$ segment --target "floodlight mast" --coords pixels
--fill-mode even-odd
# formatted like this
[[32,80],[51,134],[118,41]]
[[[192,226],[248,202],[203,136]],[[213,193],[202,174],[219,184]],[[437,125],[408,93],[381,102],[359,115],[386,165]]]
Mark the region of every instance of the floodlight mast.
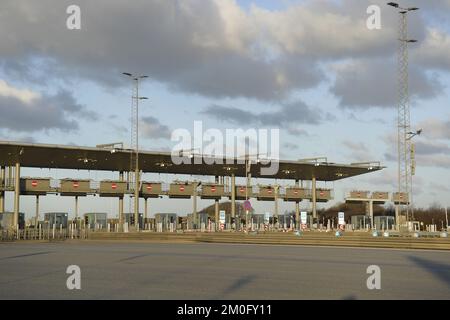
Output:
[[149,77],[145,75],[136,76],[130,73],[124,72],[122,74],[127,76],[131,78],[134,82],[132,94],[131,113],[131,148],[135,152],[131,152],[130,161],[130,167],[129,182],[131,186],[133,178],[133,164],[134,166],[134,210],[129,210],[134,212],[134,224],[137,231],[139,230],[139,197],[140,189],[139,166],[139,100],[146,100],[149,98],[139,96],[139,81]]
[[398,162],[398,196],[396,208],[396,223],[398,228],[400,225],[400,217],[402,214],[403,205],[400,200],[400,195],[404,194],[406,197],[405,207],[406,224],[408,224],[410,207],[412,207],[412,182],[413,160],[411,156],[411,139],[413,136],[409,137],[411,132],[410,119],[410,110],[408,76],[408,44],[418,42],[413,39],[408,39],[407,26],[407,20],[409,12],[418,10],[420,8],[414,7],[405,8],[394,2],[389,2],[388,5],[397,9],[399,16],[399,32],[398,65],[398,104],[397,127],[398,135],[397,140]]

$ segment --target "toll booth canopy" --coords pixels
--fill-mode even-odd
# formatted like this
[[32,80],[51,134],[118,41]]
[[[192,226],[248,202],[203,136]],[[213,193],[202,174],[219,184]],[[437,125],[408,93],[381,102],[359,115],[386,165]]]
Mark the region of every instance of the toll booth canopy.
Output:
[[380,204],[384,203],[389,200],[389,196],[388,192],[379,192],[377,191],[372,193],[372,198],[374,201],[374,203]]
[[[248,198],[254,197],[253,196],[252,190],[252,186],[251,186],[248,187],[248,192],[246,192],[247,188],[246,186],[236,186],[235,189],[235,196],[236,200],[246,200],[246,193]],[[230,197],[231,199],[231,196]]]
[[124,181],[114,181],[106,180],[100,182],[100,188],[99,192],[101,197],[123,197],[127,190],[127,183]]
[[193,195],[194,189],[194,184],[192,184],[187,182],[185,183],[174,183],[170,184],[169,191],[169,198],[173,198],[188,199]]
[[162,183],[156,182],[145,182],[142,184],[141,195],[145,198],[158,198],[159,196],[163,194],[162,187]]
[[257,194],[257,200],[267,201],[274,200],[277,192],[275,187],[268,185],[270,186],[259,186],[259,191]]
[[85,196],[86,194],[91,192],[90,184],[90,180],[82,180],[66,179],[62,179],[60,182],[60,192],[62,196]]
[[332,189],[316,189],[316,201],[319,202],[327,202],[332,199],[331,190]]
[[50,178],[32,178],[26,177],[20,179],[20,191],[22,195],[46,195],[47,193],[52,191],[50,184]]
[[311,190],[309,189],[298,187],[286,187],[284,200],[287,201],[301,201],[304,199],[311,199]]
[[409,204],[409,198],[407,193],[402,193],[396,192],[392,194],[394,195],[393,196],[392,201],[396,204],[401,204],[405,205]]
[[225,195],[224,189],[224,185],[216,184],[202,184],[200,193],[201,199],[219,199]]
[[368,199],[369,197],[369,192],[367,191],[363,191],[355,190],[350,192],[350,198],[355,199]]

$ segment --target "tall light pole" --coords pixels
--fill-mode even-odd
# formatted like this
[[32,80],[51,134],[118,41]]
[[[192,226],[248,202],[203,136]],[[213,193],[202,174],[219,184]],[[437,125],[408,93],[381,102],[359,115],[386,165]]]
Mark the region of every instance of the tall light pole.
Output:
[[410,126],[409,84],[408,81],[408,44],[417,42],[417,40],[409,39],[407,31],[407,18],[409,12],[419,10],[415,7],[405,8],[394,2],[389,2],[388,5],[397,9],[399,14],[399,34],[398,38],[399,42],[398,55],[398,115],[397,122],[398,144],[397,148],[398,152],[398,195],[399,197],[396,209],[396,222],[399,226],[399,218],[402,214],[402,204],[400,196],[404,195],[406,199],[406,221],[408,221],[409,215],[409,205],[412,195],[411,182],[412,180],[411,175],[412,171],[411,164],[411,140],[409,137],[411,131]]
[[145,100],[149,98],[139,96],[139,80],[149,77],[145,75],[134,76],[133,74],[124,72],[123,74],[131,78],[134,82],[132,94],[131,115],[131,150],[132,148],[130,159],[130,174],[133,170],[133,162],[134,164],[134,223],[137,230],[139,229],[139,193],[140,192],[139,165],[139,100]]
[[422,131],[424,130],[420,129],[415,132],[409,132],[407,133],[408,135],[407,139],[410,143],[410,163],[411,167],[410,182],[410,190],[411,192],[409,200],[409,205],[411,209],[411,218],[413,222],[414,220],[414,215],[413,194],[413,183],[412,178],[415,174],[416,167],[415,154],[415,144],[413,144],[411,140],[416,136],[420,135]]

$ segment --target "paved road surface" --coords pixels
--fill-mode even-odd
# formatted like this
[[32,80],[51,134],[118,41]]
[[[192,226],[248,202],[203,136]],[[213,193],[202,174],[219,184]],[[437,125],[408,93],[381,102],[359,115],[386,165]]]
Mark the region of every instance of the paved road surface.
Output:
[[[374,249],[334,248],[290,246],[209,244],[133,243],[119,242],[66,242],[62,243],[0,243],[0,299],[450,299],[450,252]],[[66,285],[66,267],[74,264],[81,267],[81,290],[67,290]],[[381,267],[381,290],[368,290],[366,284],[367,277],[366,268],[375,264]]]

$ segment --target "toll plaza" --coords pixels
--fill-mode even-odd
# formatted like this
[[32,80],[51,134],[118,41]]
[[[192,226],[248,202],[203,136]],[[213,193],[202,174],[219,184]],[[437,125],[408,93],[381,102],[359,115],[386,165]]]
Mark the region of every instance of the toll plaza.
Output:
[[[139,173],[157,173],[179,175],[204,176],[214,177],[215,183],[205,183],[196,179],[192,181],[174,180],[166,186],[163,182],[147,181],[140,181],[138,193],[135,192],[135,184],[128,178],[130,170],[130,156],[134,151],[126,149],[37,144],[0,141],[0,212],[5,212],[5,192],[12,192],[14,196],[12,227],[17,230],[21,196],[36,196],[36,216],[39,216],[39,198],[51,194],[67,197],[74,197],[76,218],[78,214],[78,198],[96,194],[101,197],[117,198],[119,205],[119,220],[120,232],[124,223],[135,224],[132,214],[125,214],[123,201],[124,195],[137,195],[146,201],[144,213],[135,208],[135,215],[139,211],[139,221],[136,230],[145,225],[147,220],[147,200],[163,197],[167,197],[176,201],[180,199],[192,199],[192,229],[199,229],[201,225],[197,209],[197,198],[213,200],[215,204],[214,229],[219,231],[219,200],[228,197],[231,201],[230,221],[236,221],[236,200],[245,200],[254,199],[274,202],[273,217],[278,218],[278,201],[294,202],[296,211],[293,218],[281,218],[286,225],[299,224],[299,203],[304,200],[310,201],[313,220],[317,218],[317,203],[330,201],[333,197],[333,190],[316,186],[318,182],[330,182],[378,171],[385,168],[378,163],[350,164],[337,164],[317,159],[291,161],[274,159],[280,169],[273,175],[263,174],[261,169],[270,165],[261,163],[258,159],[222,158],[212,158],[195,154],[191,163],[173,164],[171,153],[163,152],[139,151]],[[21,177],[21,168],[65,169],[115,172],[117,179],[94,181],[72,177],[57,180],[47,177]],[[267,185],[251,185],[249,176],[253,179],[272,179],[274,183]],[[236,177],[247,178],[247,185],[236,185]],[[284,186],[275,183],[279,180],[291,182]],[[262,217],[257,217],[254,223],[259,225]],[[371,201],[384,201],[382,197]],[[307,182],[310,187],[304,187]],[[367,198],[357,198],[362,201]],[[231,223],[231,228],[237,227]]]

